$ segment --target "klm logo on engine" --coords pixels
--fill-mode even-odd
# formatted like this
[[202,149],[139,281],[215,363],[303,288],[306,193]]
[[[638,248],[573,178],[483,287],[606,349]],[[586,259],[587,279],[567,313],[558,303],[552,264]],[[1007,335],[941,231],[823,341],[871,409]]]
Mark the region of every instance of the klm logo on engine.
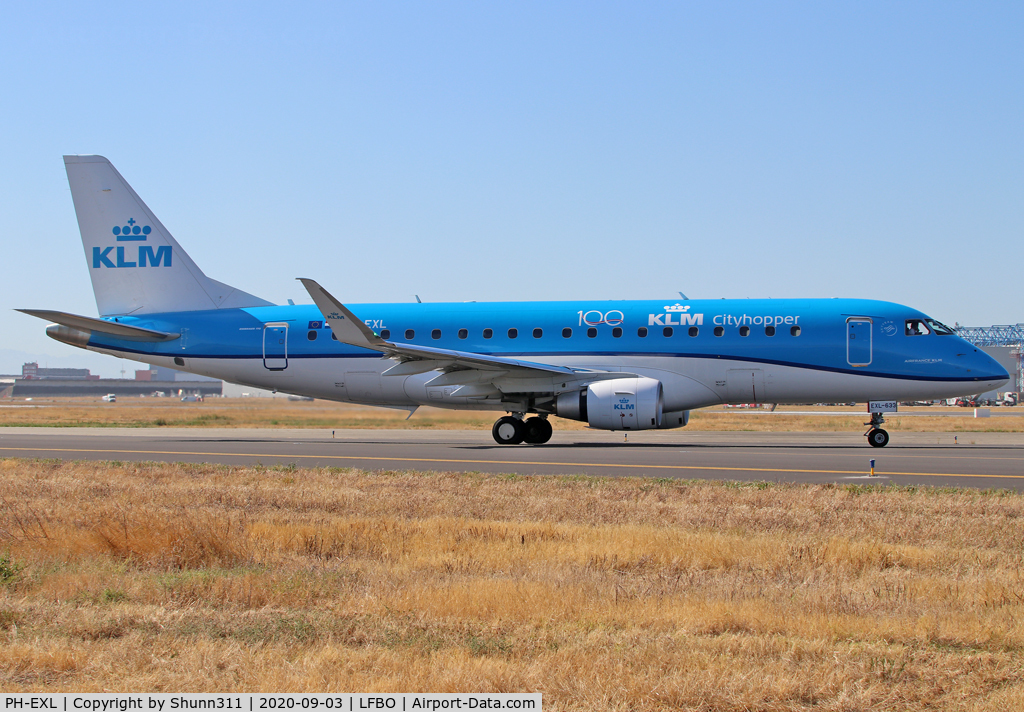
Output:
[[632,403],[630,399],[626,398],[622,398],[618,402],[614,404],[614,410],[635,410],[635,404]]
[[648,326],[684,326],[688,325],[699,326],[703,323],[703,313],[693,314],[688,313],[691,306],[676,303],[673,305],[666,305],[664,308],[666,313],[660,314],[649,314],[649,321]]
[[[168,245],[156,247],[146,244],[133,245],[123,245],[92,248],[92,268],[122,268],[172,266],[172,248]],[[126,225],[113,227],[112,232],[117,242],[128,243],[134,242],[138,243],[147,241],[153,229],[148,225],[140,227],[133,218],[128,220]]]

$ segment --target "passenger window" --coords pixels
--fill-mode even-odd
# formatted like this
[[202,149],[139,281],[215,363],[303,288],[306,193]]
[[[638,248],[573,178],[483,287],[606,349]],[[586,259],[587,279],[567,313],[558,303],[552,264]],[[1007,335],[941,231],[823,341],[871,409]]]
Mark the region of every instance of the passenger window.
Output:
[[415,331],[412,329],[407,329],[405,332],[405,336],[406,340],[410,340],[414,339],[415,335]]
[[672,336],[674,331],[672,327],[668,327],[668,326],[663,328],[663,335],[666,337],[670,337]]
[[621,337],[623,332],[621,328],[620,327],[617,327],[613,328],[612,333],[613,338],[619,338]]
[[568,328],[563,328],[562,332],[562,336],[565,338],[570,338],[572,335],[572,329],[567,327]]
[[750,330],[749,326],[744,325],[739,328],[739,333],[741,337],[745,337],[749,336]]
[[720,326],[716,326],[713,332],[716,337],[720,337],[724,335],[724,327]]
[[493,330],[489,328],[487,328],[483,330],[483,334],[482,334],[484,339],[491,339],[493,335]]
[[441,337],[441,330],[439,329],[433,329],[431,333],[431,338],[435,340],[442,338]]
[[797,337],[801,335],[801,331],[802,331],[800,326],[792,326],[790,330],[791,336]]
[[925,323],[924,320],[918,319],[908,319],[905,323],[905,334],[908,336],[927,335],[931,333],[931,331]]
[[461,339],[466,339],[468,336],[468,330],[463,328],[464,329],[459,329],[458,334],[458,338]]
[[688,330],[688,333],[690,337],[697,337],[699,333],[699,328],[695,326],[691,326]]
[[508,338],[513,339],[517,338],[518,334],[518,330],[515,328],[510,328],[508,331]]
[[537,328],[533,329],[533,337],[536,338],[541,338],[543,335],[543,330],[540,328]]
[[648,331],[647,327],[639,327],[637,332],[638,336],[638,337],[643,338],[647,336],[648,335]]
[[597,335],[597,329],[592,327],[587,329],[587,334],[588,338],[595,338]]
[[314,341],[316,340],[318,335],[316,330],[310,330],[307,334],[307,339],[310,341]]
[[765,335],[771,337],[775,335],[776,334],[776,330],[775,326],[770,325],[765,327]]
[[[389,329],[383,329],[380,333],[380,337],[383,339],[388,339],[391,337],[391,333]],[[336,335],[335,337],[332,333],[332,337],[333,335],[336,341]]]

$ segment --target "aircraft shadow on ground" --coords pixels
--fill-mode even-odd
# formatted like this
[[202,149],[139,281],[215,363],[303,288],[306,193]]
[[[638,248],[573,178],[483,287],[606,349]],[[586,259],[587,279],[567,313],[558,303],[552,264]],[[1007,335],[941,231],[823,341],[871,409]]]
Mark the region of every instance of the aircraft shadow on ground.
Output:
[[[679,443],[670,444],[658,443],[617,442],[615,443],[582,443],[526,446],[547,451],[561,450],[606,449],[693,450],[759,450],[764,449],[776,451],[789,450],[848,451],[882,454],[896,450],[958,450],[975,452],[994,450],[1024,451],[1024,446],[1004,445],[965,445],[941,444],[933,445],[911,444],[895,444],[883,449],[875,449],[865,444],[859,445],[799,444],[788,443],[764,444]],[[456,449],[510,451],[510,445],[453,445]],[[521,446],[514,451],[523,451]],[[412,445],[421,443],[407,443]]]
[[[830,451],[848,451],[874,453],[880,455],[894,451],[921,450],[960,451],[978,453],[985,451],[999,451],[1024,452],[1024,445],[977,445],[944,443],[938,444],[903,444],[895,442],[885,449],[875,449],[863,444],[735,443],[690,442],[682,443],[616,442],[584,442],[513,446],[483,443],[478,444],[438,441],[426,443],[419,441],[340,440],[333,439],[315,440],[297,440],[262,438],[199,438],[175,439],[179,443],[212,444],[244,443],[255,444],[291,444],[299,446],[350,445],[392,447],[442,446],[458,450],[503,452],[511,454],[535,450],[547,452],[566,451],[628,449],[653,451],[694,450],[709,451],[713,450]],[[278,456],[273,453],[264,453],[268,456]]]

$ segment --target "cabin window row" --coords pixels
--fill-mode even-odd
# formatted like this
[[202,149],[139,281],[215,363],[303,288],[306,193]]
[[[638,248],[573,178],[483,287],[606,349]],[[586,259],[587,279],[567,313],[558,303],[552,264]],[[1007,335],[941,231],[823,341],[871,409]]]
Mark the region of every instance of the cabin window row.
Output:
[[[776,326],[764,326],[764,336],[773,337],[777,334]],[[750,336],[751,328],[745,325],[739,327],[738,332],[741,337]],[[697,337],[700,331],[699,327],[691,325],[686,333],[691,337]],[[673,337],[675,328],[667,326],[662,329],[663,337]],[[713,330],[714,337],[724,337],[725,327],[715,326]],[[406,329],[404,335],[406,340],[411,342],[415,337],[415,329]],[[638,327],[637,336],[645,339],[649,333],[648,327]],[[573,334],[573,328],[566,327],[561,330],[562,338],[570,338]],[[802,330],[800,326],[793,325],[790,329],[790,336],[800,336]],[[620,327],[613,327],[612,332],[613,338],[621,338],[624,330]],[[494,334],[493,329],[488,328],[483,330],[482,335],[484,339],[492,339]],[[595,338],[598,334],[598,329],[591,327],[586,330],[586,337]],[[457,331],[458,339],[468,339],[469,331],[464,328]],[[516,339],[519,334],[517,328],[510,328],[507,333],[509,339]],[[434,328],[431,332],[431,338],[438,341],[442,336],[442,331]],[[535,327],[532,331],[532,336],[538,339],[543,337],[543,329]],[[390,329],[385,329],[380,332],[380,337],[386,340],[392,338]],[[317,339],[317,331],[310,330],[307,335],[308,340],[313,341]],[[333,340],[337,340],[336,335],[332,332],[331,336]]]

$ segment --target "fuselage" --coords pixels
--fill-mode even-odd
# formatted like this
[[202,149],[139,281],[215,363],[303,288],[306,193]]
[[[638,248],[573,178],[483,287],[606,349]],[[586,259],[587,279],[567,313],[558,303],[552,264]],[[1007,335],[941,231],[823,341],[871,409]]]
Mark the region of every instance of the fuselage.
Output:
[[922,313],[898,304],[865,300],[710,300],[393,304],[345,304],[312,278],[298,278],[315,304],[280,306],[206,275],[104,156],[87,155],[63,157],[100,318],[39,309],[22,311],[57,323],[46,328],[53,338],[80,347],[251,386],[326,399],[412,409],[421,405],[505,411],[491,429],[498,444],[544,444],[552,437],[551,414],[588,423],[589,427],[614,431],[683,427],[692,409],[727,403],[871,402],[870,445],[885,447],[889,435],[879,427],[898,401],[932,399],[987,392],[1008,381],[1008,374],[992,359]]
[[[353,313],[382,338],[392,341],[582,369],[621,371],[657,379],[664,384],[665,411],[679,411],[726,403],[786,403],[937,399],[994,390],[1008,380],[1008,373],[990,357],[915,309],[889,302],[843,299],[722,300],[371,304],[349,305]],[[507,394],[477,398],[460,395],[457,388],[430,385],[437,372],[383,374],[396,364],[375,351],[339,343],[316,305],[292,305],[161,313],[115,318],[119,323],[180,334],[180,338],[160,343],[129,341],[93,331],[85,348],[257,387],[327,399],[399,407],[419,405],[496,410],[534,410],[531,400]]]

